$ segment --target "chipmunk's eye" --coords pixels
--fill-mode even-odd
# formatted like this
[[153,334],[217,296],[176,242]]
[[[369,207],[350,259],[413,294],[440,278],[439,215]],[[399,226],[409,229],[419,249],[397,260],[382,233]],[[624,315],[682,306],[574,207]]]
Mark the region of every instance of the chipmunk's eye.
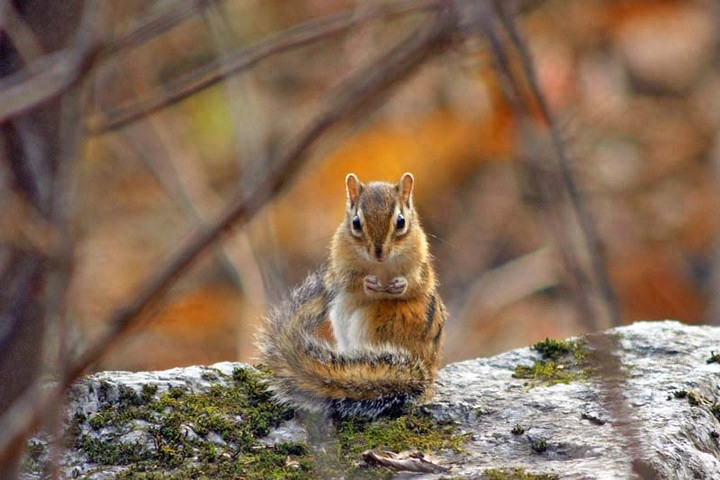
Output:
[[401,230],[405,228],[405,219],[402,214],[398,214],[396,221],[396,228],[397,230]]
[[360,219],[358,215],[355,215],[352,220],[352,227],[356,232],[360,232],[362,228],[361,227],[361,223]]

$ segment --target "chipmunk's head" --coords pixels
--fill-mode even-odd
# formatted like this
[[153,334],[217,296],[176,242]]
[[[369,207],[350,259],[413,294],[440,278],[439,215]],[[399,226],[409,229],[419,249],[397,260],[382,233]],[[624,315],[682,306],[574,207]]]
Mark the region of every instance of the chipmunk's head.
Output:
[[368,260],[381,263],[392,259],[403,250],[403,244],[419,226],[412,199],[414,177],[409,173],[403,174],[397,184],[379,182],[361,183],[355,174],[350,173],[346,178],[347,204],[345,226],[349,232],[356,249]]

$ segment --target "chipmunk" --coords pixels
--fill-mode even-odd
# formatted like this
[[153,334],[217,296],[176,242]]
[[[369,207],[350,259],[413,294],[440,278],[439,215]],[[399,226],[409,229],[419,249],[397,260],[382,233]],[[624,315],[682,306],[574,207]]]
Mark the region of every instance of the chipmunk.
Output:
[[[434,380],[439,366],[444,335],[445,307],[437,291],[437,283],[426,237],[413,204],[414,177],[406,172],[396,184],[381,182],[361,183],[353,173],[346,176],[347,204],[345,218],[334,234],[328,264],[313,274],[264,320],[257,342],[260,360],[274,373],[271,387],[277,400],[284,403],[341,417],[354,416],[373,417],[427,394]],[[330,322],[335,343],[323,338],[320,332]]]

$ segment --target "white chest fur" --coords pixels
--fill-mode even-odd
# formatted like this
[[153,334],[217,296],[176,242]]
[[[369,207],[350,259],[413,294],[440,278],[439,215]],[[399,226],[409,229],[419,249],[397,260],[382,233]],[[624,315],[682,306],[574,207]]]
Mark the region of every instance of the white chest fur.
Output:
[[334,334],[336,338],[338,351],[343,352],[349,352],[355,350],[359,350],[368,347],[370,343],[369,336],[369,327],[367,319],[367,307],[359,306],[347,296],[340,294],[332,301],[329,314]]

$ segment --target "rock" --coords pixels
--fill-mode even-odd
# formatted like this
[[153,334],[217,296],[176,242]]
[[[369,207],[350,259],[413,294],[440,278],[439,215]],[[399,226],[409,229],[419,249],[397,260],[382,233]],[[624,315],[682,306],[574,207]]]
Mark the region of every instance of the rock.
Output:
[[[590,358],[595,358],[583,342],[549,342],[484,359],[477,359],[449,365],[440,372],[435,395],[420,410],[430,412],[434,421],[454,424],[466,440],[459,452],[444,450],[433,452],[433,463],[452,469],[442,474],[398,474],[397,478],[428,479],[453,478],[520,478],[519,474],[536,475],[521,478],[605,479],[631,479],[631,452],[636,452],[643,465],[660,478],[720,478],[720,407],[717,403],[720,384],[720,362],[708,363],[715,350],[720,351],[720,328],[668,322],[641,322],[607,332],[616,342],[623,373],[622,389],[628,418],[616,418],[618,411],[607,403]],[[225,466],[237,461],[239,456],[266,450],[274,455],[245,462],[247,478],[264,478],[268,471],[249,470],[264,462],[296,478],[348,476],[339,462],[361,462],[361,457],[324,462],[320,453],[343,441],[340,433],[330,434],[331,442],[318,448],[313,431],[330,422],[299,416],[270,403],[254,376],[254,369],[239,363],[222,363],[207,367],[180,368],[161,372],[105,372],[83,379],[71,392],[68,410],[68,445],[60,473],[66,478],[102,479],[138,475],[128,473],[132,464],[156,473],[160,461],[167,463],[170,474],[178,468],[190,468],[190,478],[209,466],[216,469],[210,478],[233,478]],[[41,435],[31,441],[23,479],[42,478],[47,459],[47,438]],[[629,448],[622,431],[635,430],[635,445]],[[204,412],[201,400],[220,399]],[[315,447],[312,457],[307,456],[306,442]],[[125,459],[104,465],[101,459]],[[110,455],[120,449],[129,456]],[[247,440],[249,434],[256,435],[258,440]],[[177,415],[181,409],[188,417]],[[310,460],[324,464],[313,466]]]
[[[529,349],[519,349],[487,359],[477,359],[446,366],[438,380],[439,388],[432,407],[437,416],[461,420],[462,428],[472,432],[473,438],[465,447],[469,455],[456,463],[454,474],[471,477],[479,475],[488,468],[521,467],[530,472],[554,473],[564,479],[631,479],[628,450],[619,432],[598,388],[593,382],[579,381],[549,386],[529,386],[511,376],[517,364],[527,364],[540,357]],[[676,321],[638,323],[609,331],[619,335],[620,356],[626,375],[623,389],[645,460],[653,465],[661,478],[720,478],[720,449],[717,444],[720,424],[711,411],[720,393],[720,363],[706,363],[714,350],[720,350],[720,328],[682,325]],[[684,392],[693,392],[703,399],[698,406],[676,395]],[[548,448],[539,454],[532,449],[532,443],[543,439]],[[516,424],[526,429],[520,436],[510,432]],[[472,415],[478,408],[482,415]]]

